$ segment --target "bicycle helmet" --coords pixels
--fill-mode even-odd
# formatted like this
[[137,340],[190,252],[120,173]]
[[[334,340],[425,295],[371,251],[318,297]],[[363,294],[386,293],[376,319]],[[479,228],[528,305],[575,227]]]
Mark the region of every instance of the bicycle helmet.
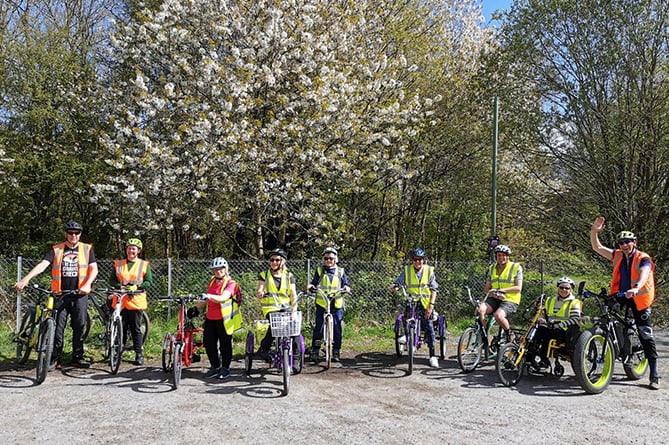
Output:
[[269,252],[268,258],[270,258],[273,256],[279,256],[283,258],[285,260],[287,260],[287,254],[283,249],[277,248]]
[[143,244],[141,240],[137,238],[131,238],[126,241],[126,247],[131,246],[135,246],[141,249],[143,248]]
[[421,248],[414,248],[410,253],[410,255],[412,258],[417,257],[426,258],[427,256],[425,251]]
[[331,254],[336,258],[338,255],[338,253],[336,249],[332,247],[328,247],[322,252],[322,256],[324,256],[327,254]]
[[624,239],[635,240],[636,240],[636,236],[633,232],[629,231],[621,231],[617,236],[617,240],[619,241]]
[[566,276],[564,276],[557,281],[557,287],[560,287],[560,285],[564,284],[568,284],[573,290],[575,287],[575,283],[570,277]]
[[510,248],[507,245],[501,244],[494,248],[494,253],[500,253],[500,252],[510,256],[512,252]]
[[83,232],[83,227],[78,222],[74,221],[68,221],[64,226],[64,231],[72,231],[77,230]]
[[228,267],[228,263],[227,262],[224,258],[220,257],[216,257],[211,261],[210,265],[210,269],[226,268]]

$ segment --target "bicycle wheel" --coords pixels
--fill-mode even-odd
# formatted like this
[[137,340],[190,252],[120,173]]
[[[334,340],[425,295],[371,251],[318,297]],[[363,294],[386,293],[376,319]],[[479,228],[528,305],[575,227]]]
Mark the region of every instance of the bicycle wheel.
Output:
[[16,343],[16,359],[19,364],[24,364],[29,358],[32,348],[30,345],[31,340],[35,334],[35,330],[38,325],[34,322],[33,317],[35,315],[32,310],[28,310],[23,315],[19,331],[15,339]]
[[297,336],[292,338],[292,371],[294,375],[300,374],[303,368],[304,360],[304,355],[303,350],[304,340],[301,334]]
[[[398,317],[395,322],[394,328],[395,338],[395,345],[396,353],[397,357],[401,357],[404,349],[404,345],[400,341],[403,335],[403,330],[402,321],[400,317]],[[404,339],[406,342],[406,337]]]
[[172,370],[173,364],[174,342],[171,334],[167,333],[164,337],[162,347],[162,352],[161,356],[162,362],[162,368],[164,372],[169,372]]
[[590,394],[598,394],[604,391],[608,386],[612,378],[614,366],[613,346],[610,340],[605,340],[605,337],[600,333],[594,333],[590,330],[586,330],[581,333],[576,342],[572,359],[572,366],[578,382],[585,391]]
[[283,389],[284,387],[283,394],[284,396],[288,395],[289,391],[290,377],[291,372],[290,359],[290,348],[283,348],[282,355],[282,363],[283,385]]
[[514,386],[519,382],[522,376],[525,365],[525,353],[519,358],[520,350],[520,346],[515,343],[506,343],[501,349],[497,357],[496,364],[496,370],[501,383],[505,386]]
[[334,334],[333,331],[334,327],[332,315],[329,314],[325,316],[324,323],[324,339],[323,339],[325,347],[325,365],[326,369],[329,369],[332,360],[333,348],[333,338]]
[[464,373],[468,373],[474,370],[479,364],[481,357],[483,345],[483,340],[479,329],[475,327],[470,327],[465,329],[461,335],[458,342],[457,357],[459,366]]
[[145,344],[150,332],[151,325],[149,317],[146,311],[141,311],[142,315],[141,314],[140,327],[142,334],[142,344]]
[[409,326],[407,332],[406,338],[407,343],[406,343],[409,361],[408,366],[408,374],[411,375],[413,371],[413,364],[414,360],[416,339],[415,338],[415,326]]
[[446,341],[447,339],[446,320],[444,316],[440,315],[438,319],[436,332],[438,332],[439,336],[439,355],[441,360],[445,360],[447,352],[447,348]]
[[247,377],[251,375],[253,360],[254,348],[254,334],[248,331],[246,339],[245,358],[245,371]]
[[111,373],[116,374],[120,366],[122,360],[123,346],[123,328],[121,318],[115,318],[111,321],[110,334],[109,362]]
[[89,335],[93,321],[91,315],[87,310],[86,317],[83,333],[82,331],[82,341],[86,341]]
[[642,345],[636,332],[632,331],[627,334],[626,343],[629,354],[623,361],[623,366],[626,376],[631,380],[638,380],[642,378],[648,368],[648,361],[645,355]]
[[179,341],[175,345],[174,349],[172,382],[175,390],[179,387],[182,375],[183,361],[183,346]]
[[36,375],[37,383],[40,384],[45,380],[50,364],[54,346],[55,330],[55,320],[52,318],[48,318],[41,324],[38,340],[38,346],[37,351],[38,353],[36,371]]

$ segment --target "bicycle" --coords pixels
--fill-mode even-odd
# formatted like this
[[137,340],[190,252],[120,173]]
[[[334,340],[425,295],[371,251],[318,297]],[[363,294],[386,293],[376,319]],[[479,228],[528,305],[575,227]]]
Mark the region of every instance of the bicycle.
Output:
[[109,360],[110,369],[113,376],[118,372],[122,358],[124,346],[124,335],[122,318],[121,316],[122,304],[125,299],[146,292],[143,290],[135,290],[115,289],[111,288],[109,289],[97,289],[97,292],[110,296],[116,296],[116,303],[107,320],[105,326],[105,331],[103,335],[105,346],[105,358]]
[[[85,328],[82,337],[85,342],[96,322],[100,322],[101,326],[107,327],[112,311],[108,298],[97,291],[93,290],[89,295],[89,301],[88,310]],[[149,336],[151,325],[150,319],[148,313],[142,309],[141,327],[142,335],[142,343],[144,344]],[[102,340],[106,347],[105,335],[105,331],[98,333],[97,337]],[[105,360],[107,357],[107,351],[105,351]]]
[[483,322],[479,314],[479,308],[482,300],[478,298],[473,298],[470,287],[465,287],[469,302],[475,307],[475,313],[473,325],[465,329],[461,335],[458,342],[457,357],[459,366],[464,373],[469,373],[476,369],[482,360],[484,361],[496,359],[500,348],[504,343],[502,331],[496,323],[492,314],[488,318],[487,322]]
[[174,297],[172,296],[159,298],[160,301],[179,303],[179,319],[176,334],[166,333],[163,339],[161,358],[163,372],[172,372],[172,384],[175,390],[179,387],[182,375],[182,371],[184,367],[188,368],[192,363],[200,361],[200,350],[205,347],[202,337],[204,330],[203,328],[197,328],[187,314],[187,306],[189,303],[202,301],[204,297],[190,295]]
[[[301,373],[304,362],[305,342],[301,333],[302,317],[302,311],[292,311],[292,306],[277,305],[281,310],[269,313],[269,320],[254,320],[254,328],[247,333],[245,348],[245,372],[247,377],[251,376],[256,339],[264,336],[269,327],[273,337],[273,346],[269,352],[267,360],[270,368],[275,368],[282,373],[283,381],[283,396],[289,395],[290,375]],[[301,292],[294,304],[296,306],[298,302],[305,294]],[[274,295],[275,303],[278,299]]]
[[309,299],[313,299],[322,298],[326,304],[325,312],[323,316],[323,333],[321,344],[323,347],[325,354],[325,364],[326,370],[330,368],[333,355],[334,333],[334,317],[331,311],[331,306],[335,299],[339,297],[343,293],[345,293],[344,289],[340,289],[336,291],[327,293],[318,288],[315,288],[316,293],[308,293],[307,295]]
[[[539,327],[541,315],[545,315],[544,303],[546,298],[545,294],[541,294],[534,302],[535,308],[534,314],[525,331],[519,340],[514,340],[502,346],[497,358],[496,365],[496,370],[501,383],[505,386],[512,386],[518,383],[526,371],[526,367],[531,363],[527,361],[527,357],[540,358],[540,345],[535,340],[536,333]],[[562,368],[562,375],[564,371]]]
[[32,350],[35,349],[37,353],[36,372],[36,380],[39,385],[44,382],[50,366],[54,347],[56,323],[55,316],[57,309],[55,305],[55,298],[79,293],[77,290],[61,291],[53,291],[42,288],[35,284],[30,288],[46,294],[37,303],[29,305],[29,309],[23,314],[20,328],[14,339],[17,344],[16,353],[18,363],[22,364],[27,361]]
[[[409,295],[406,290],[406,286],[395,284],[393,285],[402,291],[403,296],[406,302],[405,306],[406,310],[397,315],[394,326],[395,342],[395,348],[397,357],[401,357],[405,346],[408,354],[408,374],[411,375],[413,371],[415,353],[422,345],[426,343],[421,326],[421,319],[417,314],[417,310],[424,310],[420,302],[421,298],[430,294],[423,294],[424,289],[430,291],[427,286],[422,286],[420,295]],[[439,341],[440,358],[443,360],[446,354],[446,330],[447,324],[444,316],[440,315],[433,311],[432,322],[435,329],[435,336]]]
[[575,344],[573,358],[573,365],[577,380],[583,389],[590,394],[599,394],[607,388],[612,378],[615,360],[621,360],[626,377],[632,380],[640,380],[648,369],[648,362],[639,338],[637,327],[629,306],[625,304],[623,309],[617,298],[624,298],[624,293],[620,292],[610,295],[603,287],[598,295],[585,289],[581,283],[579,287],[579,293],[584,298],[596,298],[600,304],[603,314],[597,317],[583,317],[594,325],[581,333]]

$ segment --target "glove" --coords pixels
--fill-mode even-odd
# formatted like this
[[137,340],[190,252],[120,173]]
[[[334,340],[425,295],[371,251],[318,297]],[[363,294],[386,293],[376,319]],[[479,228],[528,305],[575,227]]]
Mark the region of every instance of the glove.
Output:
[[125,286],[125,289],[129,291],[135,291],[139,288],[138,287],[137,285],[128,285],[130,286]]
[[194,318],[198,316],[199,316],[200,313],[198,308],[195,306],[193,307],[192,307],[187,310],[187,314],[188,318]]

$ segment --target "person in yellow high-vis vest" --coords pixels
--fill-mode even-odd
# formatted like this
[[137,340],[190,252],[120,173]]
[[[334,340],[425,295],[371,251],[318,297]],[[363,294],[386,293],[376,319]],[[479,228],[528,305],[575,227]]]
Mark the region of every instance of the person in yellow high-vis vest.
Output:
[[51,289],[57,291],[78,290],[78,294],[61,297],[57,299],[56,331],[55,335],[54,348],[49,370],[61,368],[60,357],[62,353],[64,338],[64,332],[69,315],[71,319],[70,323],[72,330],[72,351],[71,364],[76,367],[89,368],[91,363],[84,359],[84,346],[82,337],[86,321],[88,300],[87,294],[91,292],[91,286],[98,274],[97,263],[92,245],[80,242],[80,237],[83,231],[82,225],[75,221],[69,221],[64,227],[66,241],[53,246],[39,263],[25,276],[15,284],[15,288],[20,291],[28,285],[31,279],[42,273],[51,265],[52,271],[52,282]]
[[[281,306],[293,306],[297,300],[297,295],[294,275],[286,269],[287,254],[283,249],[277,248],[269,252],[269,269],[260,273],[258,277],[258,286],[256,292],[257,297],[260,299],[263,316],[269,319],[269,314],[280,310]],[[273,336],[270,327],[261,342],[259,347],[258,354],[261,359],[266,359],[273,340]]]
[[209,279],[205,296],[206,301],[198,302],[195,306],[188,309],[188,318],[197,317],[206,304],[207,308],[205,318],[203,340],[211,368],[205,373],[205,377],[223,379],[228,377],[233,353],[233,333],[241,327],[242,317],[240,309],[241,299],[241,288],[230,276],[228,270],[228,263],[223,257],[215,257],[209,265],[213,276]]
[[[150,262],[139,257],[143,247],[142,241],[137,238],[129,238],[125,244],[126,259],[114,261],[114,269],[110,277],[109,282],[112,287],[135,291],[139,289],[146,290],[152,285],[152,272]],[[129,331],[132,337],[135,356],[134,364],[140,366],[144,364],[143,347],[143,335],[141,329],[142,311],[148,309],[148,297],[146,293],[128,295],[123,299],[121,313],[124,330],[124,339]],[[116,295],[112,300],[112,306],[116,305]]]
[[479,315],[483,321],[487,314],[492,314],[500,327],[504,330],[507,340],[511,339],[510,330],[510,324],[507,317],[517,310],[521,297],[523,278],[523,272],[522,267],[519,263],[511,262],[509,258],[511,254],[511,249],[505,245],[499,245],[494,248],[496,262],[489,267],[484,288],[484,293],[488,295],[485,300],[479,307]]
[[613,268],[611,286],[611,293],[624,292],[624,297],[618,298],[620,305],[627,305],[632,311],[638,330],[640,342],[643,348],[650,370],[650,376],[649,389],[660,389],[659,375],[657,367],[658,354],[652,328],[651,313],[651,306],[655,299],[654,263],[650,256],[637,248],[637,239],[635,233],[628,231],[622,231],[617,236],[617,248],[603,247],[597,234],[605,228],[605,218],[600,216],[592,224],[590,233],[591,245],[594,251],[603,257],[613,262]]

